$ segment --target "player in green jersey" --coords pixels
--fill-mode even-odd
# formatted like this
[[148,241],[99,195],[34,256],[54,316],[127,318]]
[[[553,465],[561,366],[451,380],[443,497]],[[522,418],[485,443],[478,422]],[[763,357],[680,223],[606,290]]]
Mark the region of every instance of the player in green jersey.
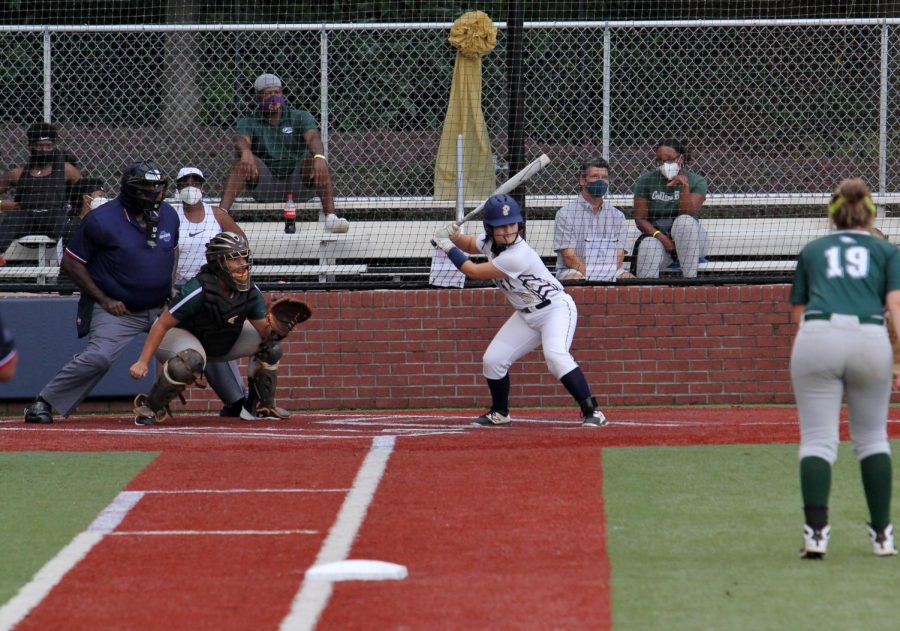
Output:
[[887,417],[892,384],[892,353],[884,318],[885,306],[891,315],[895,329],[900,323],[900,249],[871,233],[876,207],[863,180],[856,178],[841,181],[827,210],[836,231],[806,244],[799,256],[791,294],[794,322],[799,324],[791,355],[791,377],[798,408],[801,435],[799,453],[801,490],[805,513],[803,558],[823,558],[831,531],[827,514],[832,468],[837,456],[842,398],[847,397],[852,448],[860,464],[863,486],[870,514],[869,531],[873,552],[877,556],[897,555],[890,520],[892,464],[887,432]]

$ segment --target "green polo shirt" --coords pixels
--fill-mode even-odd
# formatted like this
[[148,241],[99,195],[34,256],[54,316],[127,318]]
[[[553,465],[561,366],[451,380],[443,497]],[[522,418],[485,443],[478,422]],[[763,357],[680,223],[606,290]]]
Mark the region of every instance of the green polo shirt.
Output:
[[250,117],[240,119],[236,127],[237,135],[251,137],[251,149],[254,155],[267,164],[274,177],[285,180],[296,170],[298,163],[309,153],[304,136],[307,131],[318,128],[317,122],[310,112],[291,109],[286,109],[276,125],[272,125],[264,119],[261,111]]
[[[667,186],[668,181],[658,170],[642,173],[636,181],[633,188],[634,196],[644,198],[649,201],[648,218],[651,223],[664,219],[673,219],[678,216],[681,190],[682,186]],[[708,188],[707,180],[702,176],[690,170],[685,171],[691,193],[706,196]]]

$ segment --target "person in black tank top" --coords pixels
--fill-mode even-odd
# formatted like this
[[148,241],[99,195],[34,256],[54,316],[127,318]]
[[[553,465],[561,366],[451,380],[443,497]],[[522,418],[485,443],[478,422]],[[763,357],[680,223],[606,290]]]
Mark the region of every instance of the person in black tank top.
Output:
[[78,168],[68,161],[67,154],[56,147],[57,129],[50,123],[36,123],[27,130],[29,159],[25,166],[11,169],[0,178],[0,195],[14,189],[13,199],[5,198],[0,203],[0,254],[4,253],[13,240],[29,234],[43,234],[55,239],[60,237],[68,210],[68,189],[82,178]]

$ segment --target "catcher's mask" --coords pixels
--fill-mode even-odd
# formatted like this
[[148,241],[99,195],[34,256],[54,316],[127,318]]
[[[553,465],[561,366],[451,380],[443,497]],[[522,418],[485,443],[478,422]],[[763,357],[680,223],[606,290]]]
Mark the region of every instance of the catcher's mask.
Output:
[[[224,280],[228,286],[237,291],[248,291],[251,286],[250,272],[251,264],[251,256],[249,244],[245,238],[233,232],[222,232],[213,237],[206,246],[206,259],[211,271]],[[238,259],[246,259],[243,265],[229,267],[228,261],[234,261]]]
[[[490,197],[483,208],[482,215],[483,225],[487,238],[491,243],[491,250],[496,256],[519,239],[525,237],[525,223],[518,204],[515,199],[508,195],[501,194]],[[497,244],[494,238],[493,231],[495,227],[503,226],[510,224],[518,224],[518,238],[509,244]]]

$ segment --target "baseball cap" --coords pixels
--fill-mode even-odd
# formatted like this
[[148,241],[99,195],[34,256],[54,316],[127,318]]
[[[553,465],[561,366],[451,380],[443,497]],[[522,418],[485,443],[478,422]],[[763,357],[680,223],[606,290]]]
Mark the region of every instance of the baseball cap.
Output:
[[269,87],[276,87],[280,88],[283,87],[281,79],[275,74],[266,73],[259,76],[254,83],[255,92],[260,92]]
[[200,180],[205,182],[205,176],[199,168],[191,166],[187,166],[180,169],[175,179],[176,182],[190,175],[194,175],[201,179]]
[[48,140],[56,142],[57,136],[57,129],[53,124],[44,122],[39,122],[30,126],[27,131],[26,134],[29,143]]

